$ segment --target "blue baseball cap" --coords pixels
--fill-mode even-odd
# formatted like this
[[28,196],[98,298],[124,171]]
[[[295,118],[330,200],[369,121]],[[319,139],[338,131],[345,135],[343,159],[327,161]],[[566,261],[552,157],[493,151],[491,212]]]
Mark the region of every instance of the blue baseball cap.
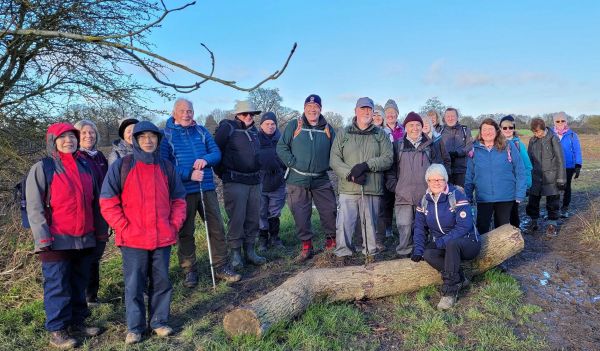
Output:
[[356,105],[357,108],[365,107],[369,107],[372,109],[374,108],[374,104],[373,100],[367,97],[362,97],[358,99]]

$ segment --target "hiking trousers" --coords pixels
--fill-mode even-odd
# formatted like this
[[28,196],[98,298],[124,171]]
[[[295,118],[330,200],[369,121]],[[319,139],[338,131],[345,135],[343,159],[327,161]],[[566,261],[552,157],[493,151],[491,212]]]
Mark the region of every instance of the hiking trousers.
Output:
[[511,214],[515,201],[508,201],[506,202],[477,202],[477,217],[476,221],[478,230],[480,234],[488,233],[491,229],[491,223],[493,218],[495,228],[499,227],[510,222]]
[[286,192],[286,188],[284,183],[282,186],[274,191],[270,192],[261,192],[260,218],[259,225],[259,229],[269,231],[269,219],[274,218],[279,218],[281,214],[282,209],[285,204]]
[[408,204],[396,204],[395,206],[396,222],[398,231],[399,243],[396,248],[396,253],[399,255],[407,255],[411,254],[413,247],[413,229],[416,206]]
[[223,183],[223,193],[225,209],[228,216],[227,233],[228,243],[232,249],[238,249],[245,245],[254,245],[258,235],[259,227],[261,184],[251,185],[231,182]]
[[289,207],[295,222],[298,238],[303,241],[312,239],[314,235],[311,224],[312,206],[313,200],[319,214],[322,229],[326,238],[335,238],[336,234],[336,223],[337,205],[331,182],[327,182],[321,186],[316,188],[307,188],[291,184],[287,184],[287,198]]
[[[546,196],[546,207],[549,220],[554,222],[558,220],[560,215],[559,211],[560,205],[560,194],[554,195]],[[540,216],[540,206],[541,196],[530,194],[528,203],[526,209],[527,215],[534,219],[538,219]]]
[[334,252],[337,257],[353,255],[354,248],[352,244],[352,239],[357,225],[357,221],[360,221],[359,226],[364,226],[366,230],[361,230],[363,243],[362,253],[366,255],[375,254],[377,251],[377,244],[375,236],[379,207],[380,209],[381,196],[371,195],[356,195],[340,194],[339,199],[339,209],[337,219],[336,248]]

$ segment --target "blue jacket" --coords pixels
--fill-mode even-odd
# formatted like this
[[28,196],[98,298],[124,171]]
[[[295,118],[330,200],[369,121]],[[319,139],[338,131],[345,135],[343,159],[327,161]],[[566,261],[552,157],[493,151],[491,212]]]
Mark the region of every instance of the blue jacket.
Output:
[[[582,154],[580,142],[577,133],[576,133],[569,129],[561,138],[559,136],[560,141],[563,151],[565,163],[565,168],[575,168],[576,165],[582,165]],[[555,133],[558,136],[559,135]]]
[[[214,178],[212,167],[216,166],[221,160],[221,153],[212,136],[208,130],[202,126],[196,124],[186,127],[174,123],[173,116],[167,120],[160,146],[161,157],[171,162],[175,165],[176,171],[181,178],[187,194],[199,193],[201,188],[204,191],[215,190]],[[193,169],[193,165],[196,159],[204,159],[207,163],[201,185],[196,181],[190,179]]]
[[[427,232],[431,235],[435,244],[438,249],[445,249],[447,243],[451,240],[466,236],[470,236],[475,240],[479,240],[474,228],[473,218],[471,208],[465,194],[457,187],[453,185],[448,185],[446,191],[440,194],[436,202],[433,198],[431,193],[428,189],[426,195],[427,205],[425,209],[417,205],[414,226],[414,245],[413,254],[422,256],[424,251],[427,240]],[[454,193],[456,204],[453,211],[449,199],[450,193]]]
[[509,141],[513,142],[519,151],[524,167],[525,171],[527,189],[531,188],[532,182],[532,174],[533,166],[530,159],[527,151],[527,147],[517,136],[513,136]]
[[467,171],[465,179],[465,191],[469,201],[473,201],[473,192],[475,191],[478,202],[490,202],[523,201],[526,194],[526,180],[525,169],[519,152],[516,148],[515,144],[511,142],[506,143],[510,147],[500,151],[495,147],[489,150],[477,140],[474,144],[473,152],[467,159]]

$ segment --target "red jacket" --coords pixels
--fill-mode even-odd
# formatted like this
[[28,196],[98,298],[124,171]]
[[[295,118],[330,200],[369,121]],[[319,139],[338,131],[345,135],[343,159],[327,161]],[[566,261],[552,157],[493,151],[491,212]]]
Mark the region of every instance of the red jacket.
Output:
[[123,185],[121,185],[121,171],[124,158],[119,159],[111,165],[102,187],[100,198],[100,205],[102,214],[108,223],[116,231],[115,245],[148,250],[152,250],[172,245],[177,242],[177,233],[181,228],[186,216],[185,190],[172,165],[167,160],[160,160],[158,150],[151,154],[142,151],[134,137],[133,163]]

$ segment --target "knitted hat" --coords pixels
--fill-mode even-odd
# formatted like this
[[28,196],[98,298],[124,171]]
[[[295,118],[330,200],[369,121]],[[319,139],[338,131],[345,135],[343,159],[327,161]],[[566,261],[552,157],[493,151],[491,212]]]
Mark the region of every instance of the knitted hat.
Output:
[[389,99],[386,103],[384,107],[384,111],[390,108],[394,109],[397,113],[398,114],[399,114],[399,110],[397,105],[395,101],[393,99]]
[[409,112],[405,119],[403,123],[403,126],[406,127],[406,124],[410,122],[415,122],[413,121],[419,122],[423,127],[423,121],[420,115],[412,111],[410,112]]
[[513,126],[515,124],[515,120],[513,116],[512,115],[508,115],[501,118],[500,123],[499,123],[501,126],[502,122],[507,121],[512,122]]
[[377,107],[377,108],[374,109],[373,114],[375,115],[379,115],[383,117],[385,115],[382,109]]
[[120,121],[120,123],[118,133],[120,138],[123,139],[124,139],[124,134],[125,130],[129,125],[136,124],[140,121],[134,118],[128,118]]
[[310,94],[305,100],[304,106],[305,105],[309,103],[314,103],[318,105],[322,110],[321,97],[315,94]]
[[275,113],[271,112],[267,112],[263,114],[260,121],[260,124],[267,120],[271,120],[272,121],[277,125],[277,121]]

